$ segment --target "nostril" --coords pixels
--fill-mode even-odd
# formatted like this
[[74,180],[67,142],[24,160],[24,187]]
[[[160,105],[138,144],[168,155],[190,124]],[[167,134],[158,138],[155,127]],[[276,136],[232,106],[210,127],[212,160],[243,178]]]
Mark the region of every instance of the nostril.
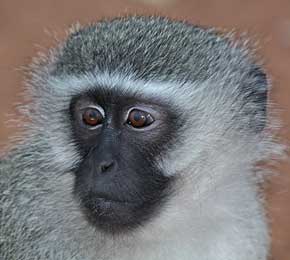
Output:
[[101,172],[103,173],[113,168],[114,164],[114,163],[112,160],[111,162],[107,162],[101,163],[100,168]]

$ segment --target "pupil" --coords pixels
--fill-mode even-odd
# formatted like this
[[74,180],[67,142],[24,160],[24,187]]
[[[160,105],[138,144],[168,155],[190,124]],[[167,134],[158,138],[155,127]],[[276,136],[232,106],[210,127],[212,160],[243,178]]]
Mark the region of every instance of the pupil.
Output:
[[138,112],[134,114],[134,121],[139,121],[145,117],[140,113],[139,114]]
[[90,120],[96,120],[97,119],[97,115],[96,112],[92,111],[89,113],[89,116]]

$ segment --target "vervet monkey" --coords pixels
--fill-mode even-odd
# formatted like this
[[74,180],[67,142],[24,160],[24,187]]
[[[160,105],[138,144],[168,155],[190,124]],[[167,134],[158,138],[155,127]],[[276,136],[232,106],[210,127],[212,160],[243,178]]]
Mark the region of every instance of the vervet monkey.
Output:
[[70,34],[65,42],[34,64],[26,93],[32,100],[21,108],[23,115],[15,119],[23,120],[23,137],[1,161],[0,172],[1,215],[0,222],[0,259],[7,260],[254,260],[265,260],[269,254],[269,233],[260,186],[264,174],[262,169],[257,168],[256,163],[271,158],[280,151],[280,146],[271,135],[271,124],[266,116],[268,81],[264,71],[243,44],[235,43],[230,37],[221,35],[213,30],[160,17],[131,16],[102,21],[76,30]]

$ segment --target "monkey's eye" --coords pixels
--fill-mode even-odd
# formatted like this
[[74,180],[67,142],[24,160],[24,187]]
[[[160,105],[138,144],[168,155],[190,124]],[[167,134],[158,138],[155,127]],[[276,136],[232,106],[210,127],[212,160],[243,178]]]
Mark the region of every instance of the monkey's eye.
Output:
[[151,114],[147,112],[140,110],[136,109],[132,109],[134,110],[131,110],[128,116],[127,123],[128,124],[133,127],[136,128],[142,128],[150,125],[155,121]]
[[103,120],[103,114],[96,108],[90,107],[83,109],[82,119],[85,124],[90,127],[94,127],[98,125],[102,124]]

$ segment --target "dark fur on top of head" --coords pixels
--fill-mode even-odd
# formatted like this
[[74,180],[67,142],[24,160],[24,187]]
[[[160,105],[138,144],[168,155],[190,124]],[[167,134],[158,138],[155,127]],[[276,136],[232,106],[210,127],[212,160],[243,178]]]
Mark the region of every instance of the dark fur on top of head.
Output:
[[[0,256],[4,259],[28,260],[33,259],[75,260],[112,259],[125,260],[142,259],[247,260],[265,260],[268,254],[269,242],[267,224],[257,184],[260,180],[255,172],[255,164],[280,152],[280,146],[275,143],[270,133],[263,130],[266,124],[267,80],[264,72],[253,60],[250,53],[243,47],[233,43],[229,37],[219,35],[211,29],[205,29],[185,23],[158,17],[141,17],[133,16],[99,22],[77,30],[45,60],[38,62],[28,86],[28,93],[32,98],[32,103],[25,108],[30,120],[26,128],[28,137],[1,164],[0,192],[1,196]],[[73,195],[75,176],[71,173],[83,161],[72,128],[69,112],[72,99],[90,91],[99,91],[104,89],[113,93],[120,92],[123,97],[136,96],[146,100],[167,104],[180,115],[178,127],[174,133],[174,143],[163,143],[164,151],[154,155],[154,167],[167,178],[174,176],[179,178],[175,185],[176,193],[169,195],[168,203],[144,225],[130,234],[114,236],[100,232],[91,226],[84,217]]]

